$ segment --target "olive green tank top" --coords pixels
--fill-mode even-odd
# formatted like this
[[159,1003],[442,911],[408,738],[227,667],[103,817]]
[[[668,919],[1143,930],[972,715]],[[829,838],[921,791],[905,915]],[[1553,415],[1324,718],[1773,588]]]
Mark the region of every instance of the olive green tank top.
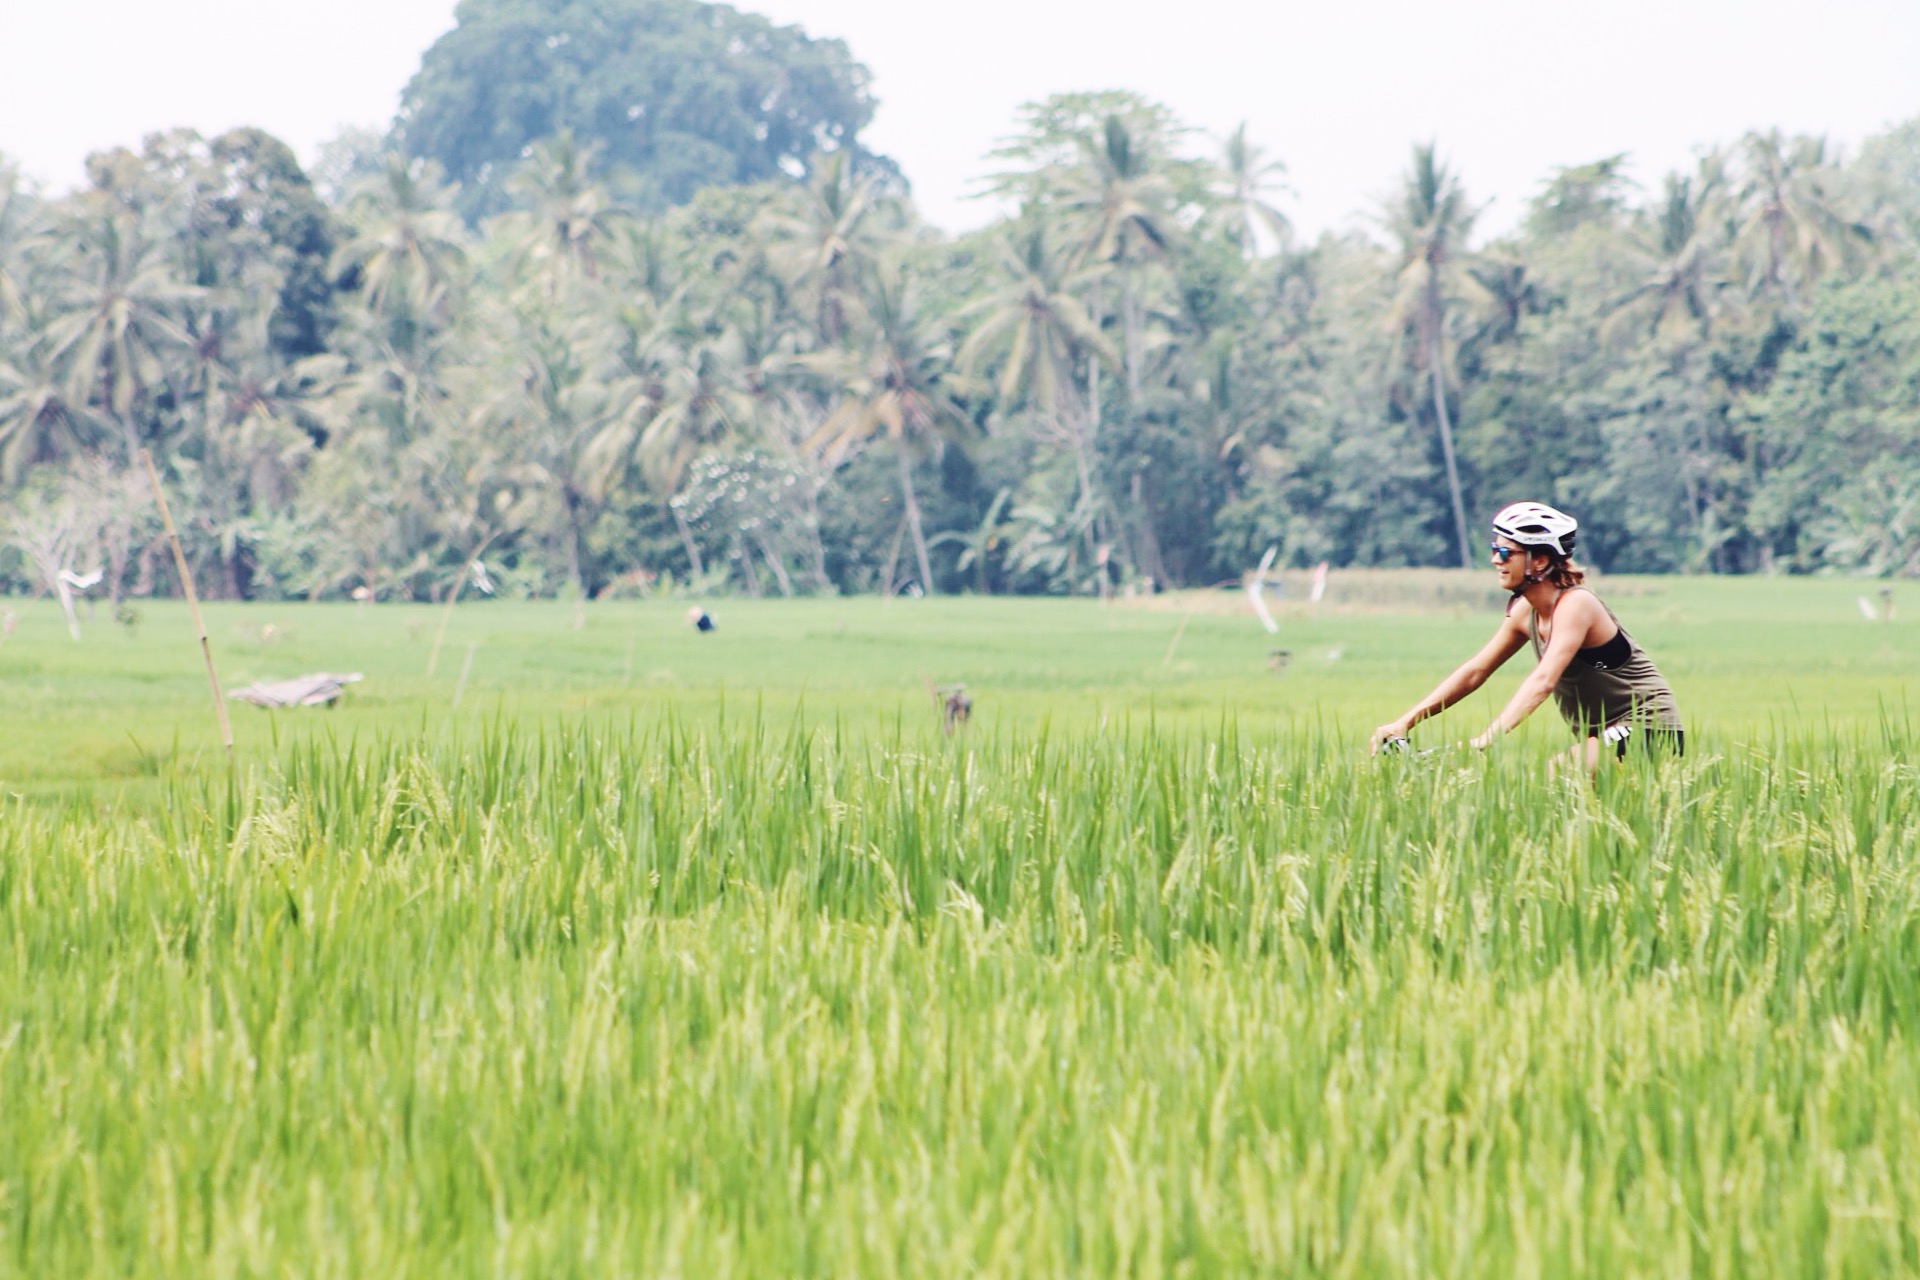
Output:
[[[1577,652],[1555,685],[1554,698],[1564,718],[1578,731],[1593,733],[1626,721],[1637,727],[1679,730],[1683,727],[1672,690],[1645,651],[1636,643],[1603,601],[1602,605],[1626,642],[1627,656],[1613,665],[1598,665],[1608,657],[1617,657],[1618,644],[1614,642]],[[1528,631],[1537,660],[1547,648],[1540,635],[1538,615],[1530,610]],[[1601,655],[1603,649],[1616,649],[1616,654]]]

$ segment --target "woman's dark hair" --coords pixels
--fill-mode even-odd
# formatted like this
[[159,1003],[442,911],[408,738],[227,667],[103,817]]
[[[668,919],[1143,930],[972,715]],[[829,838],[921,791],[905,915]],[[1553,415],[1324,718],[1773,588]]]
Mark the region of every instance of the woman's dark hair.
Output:
[[1541,577],[1555,587],[1564,590],[1583,585],[1585,576],[1584,570],[1568,556],[1546,547],[1527,547],[1528,556],[1538,555],[1546,557],[1550,563]]

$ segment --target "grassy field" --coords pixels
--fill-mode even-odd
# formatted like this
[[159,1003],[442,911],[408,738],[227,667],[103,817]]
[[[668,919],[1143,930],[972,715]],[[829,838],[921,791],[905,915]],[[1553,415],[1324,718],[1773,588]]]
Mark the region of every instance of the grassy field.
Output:
[[[340,709],[271,715],[235,705],[238,763],[225,766],[183,612],[148,604],[133,636],[101,615],[76,646],[46,602],[20,603],[0,664],[0,1275],[1920,1275],[1920,769],[1911,714],[1920,626],[1860,618],[1857,582],[1610,581],[1607,598],[1668,671],[1690,722],[1686,762],[1610,770],[1595,786],[1543,776],[1563,733],[1544,716],[1492,755],[1368,761],[1359,743],[1489,633],[1495,616],[1472,579],[1349,575],[1320,610],[1286,603],[1272,640],[1223,593],[1124,607],[1049,601],[721,602],[715,636],[688,631],[681,602],[460,606],[431,679],[436,610],[313,606],[211,608],[210,630],[228,684],[322,668],[367,673]],[[921,682],[967,682],[977,718],[946,740]],[[1495,704],[1483,695],[1421,736],[1440,743],[1481,729]]]
[[[1252,737],[1307,726],[1357,739],[1419,695],[1491,633],[1500,606],[1482,574],[1336,574],[1325,608],[1308,607],[1300,580],[1276,608],[1283,633],[1267,637],[1237,592],[1193,593],[1138,607],[1058,600],[724,601],[713,606],[720,630],[704,636],[685,626],[685,600],[592,604],[463,602],[446,625],[433,678],[426,674],[444,612],[428,606],[208,605],[210,637],[227,687],[318,670],[365,673],[337,711],[272,715],[237,703],[231,708],[242,764],[270,765],[288,745],[321,737],[343,742],[386,734],[436,738],[504,720],[517,725],[715,723],[719,715],[910,735],[936,723],[923,682],[967,682],[985,730],[1082,729],[1134,722],[1209,731],[1227,717]],[[1849,581],[1622,579],[1606,582],[1607,598],[1670,675],[1694,733],[1746,736],[1770,727],[1876,725],[1884,713],[1903,721],[1920,682],[1920,596],[1891,623],[1865,623],[1855,601],[1874,587]],[[115,624],[103,606],[74,645],[52,601],[7,601],[17,623],[0,648],[0,789],[20,795],[127,794],[126,782],[223,768],[205,680],[184,605],[142,602],[134,629]],[[1484,695],[1427,730],[1432,741],[1466,738],[1496,710]],[[1562,729],[1544,716],[1527,740],[1560,742]],[[1518,678],[1518,663],[1496,683],[1503,698]],[[1284,671],[1271,670],[1272,650],[1288,651]]]

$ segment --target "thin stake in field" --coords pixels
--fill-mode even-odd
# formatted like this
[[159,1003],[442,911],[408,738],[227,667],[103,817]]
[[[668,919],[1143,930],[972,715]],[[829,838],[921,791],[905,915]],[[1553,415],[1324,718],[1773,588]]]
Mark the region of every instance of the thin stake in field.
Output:
[[467,647],[466,655],[457,680],[452,699],[452,707],[457,708],[470,673],[478,641],[470,641]]
[[203,656],[225,749],[230,757],[235,746],[231,726],[210,648],[207,631],[200,610],[195,588],[157,472],[149,451],[142,449],[140,459],[148,475],[197,635]]
[[1193,616],[1195,610],[1189,609],[1185,613],[1171,639],[1163,658],[1163,667],[1171,667],[1176,651]]
[[430,653],[426,674],[430,680],[435,672],[439,655],[454,608],[461,591],[469,577],[474,574],[474,568],[487,548],[500,531],[490,532],[467,559],[451,589],[445,605]]

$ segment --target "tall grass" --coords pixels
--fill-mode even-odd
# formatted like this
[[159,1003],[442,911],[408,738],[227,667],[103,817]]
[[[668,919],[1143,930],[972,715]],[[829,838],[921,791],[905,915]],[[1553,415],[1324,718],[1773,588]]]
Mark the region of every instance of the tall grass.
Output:
[[739,720],[717,728],[496,728],[457,739],[294,743],[272,775],[173,782],[165,803],[139,815],[16,804],[0,819],[0,1273],[28,1275],[1806,1274],[1920,1274],[1920,779],[1909,729],[1794,730],[1580,783],[1545,779],[1531,755],[1368,762],[1332,736],[1179,729],[865,736]]

